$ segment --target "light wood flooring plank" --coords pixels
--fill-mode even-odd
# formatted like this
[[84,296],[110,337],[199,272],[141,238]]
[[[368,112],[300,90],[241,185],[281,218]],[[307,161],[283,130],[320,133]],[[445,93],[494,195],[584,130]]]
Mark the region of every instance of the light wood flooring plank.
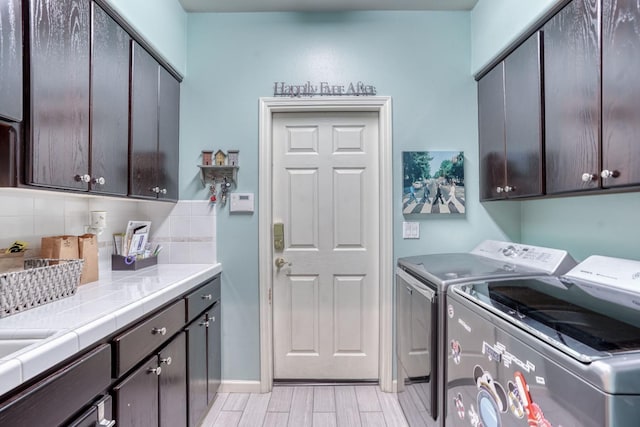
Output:
[[313,412],[313,427],[337,427],[336,414],[335,412]]
[[249,399],[250,393],[229,393],[229,394],[222,409],[224,411],[243,411]]
[[264,423],[261,425],[264,427],[283,427],[287,426],[289,416],[289,412],[266,412]]
[[336,410],[334,388],[333,386],[314,386],[313,412],[335,412]]
[[295,387],[293,394],[288,426],[293,427],[312,427],[313,400],[313,387]]
[[334,390],[335,392],[336,409],[337,425],[341,427],[360,427],[361,425],[355,389],[353,386],[336,386]]
[[376,389],[380,388],[376,386],[359,386],[355,388],[359,411],[364,412],[381,412],[382,410],[377,396]]
[[271,395],[271,393],[251,393],[239,423],[239,427],[253,427],[260,426],[264,420]]
[[382,408],[387,427],[409,427],[406,420],[399,405],[396,394],[383,392],[379,389],[375,390]]
[[360,414],[362,422],[362,427],[387,427],[384,416],[383,412],[361,412]]
[[228,396],[228,393],[217,393],[215,398],[214,403],[202,422],[200,427],[209,427],[213,426],[222,409],[223,406]]
[[272,388],[271,397],[268,407],[267,412],[289,412],[291,407],[292,400],[294,387],[288,387],[290,386],[282,387],[278,386]]
[[213,427],[237,427],[243,412],[237,411],[221,411]]

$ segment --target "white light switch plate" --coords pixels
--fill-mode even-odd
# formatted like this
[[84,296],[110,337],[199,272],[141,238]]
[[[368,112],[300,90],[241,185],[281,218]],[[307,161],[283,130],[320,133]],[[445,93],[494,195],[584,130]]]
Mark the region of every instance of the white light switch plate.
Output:
[[420,223],[418,222],[408,222],[404,221],[403,224],[403,238],[406,239],[419,239],[420,229]]

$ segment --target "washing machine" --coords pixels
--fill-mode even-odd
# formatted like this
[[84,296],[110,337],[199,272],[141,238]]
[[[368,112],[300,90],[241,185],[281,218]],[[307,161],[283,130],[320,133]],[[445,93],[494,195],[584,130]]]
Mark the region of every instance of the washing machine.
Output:
[[447,253],[399,258],[396,273],[396,371],[398,399],[410,427],[428,427],[444,425],[444,400],[446,380],[445,371],[448,347],[446,341],[447,299],[446,290],[450,285],[489,279],[563,274],[576,265],[575,260],[564,250],[490,240],[486,240],[467,253]]
[[595,256],[587,259],[562,277],[537,277],[488,280],[450,286],[448,290],[446,427],[635,427],[640,425],[640,262]]

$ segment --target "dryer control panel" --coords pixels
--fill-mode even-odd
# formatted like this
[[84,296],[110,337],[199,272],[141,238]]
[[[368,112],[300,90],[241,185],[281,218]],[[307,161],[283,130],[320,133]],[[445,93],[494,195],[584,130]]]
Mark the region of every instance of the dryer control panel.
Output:
[[576,262],[566,251],[558,249],[500,241],[490,240],[485,240],[470,252],[473,254],[489,258],[493,260],[509,263],[539,271],[545,274],[564,274],[576,265]]

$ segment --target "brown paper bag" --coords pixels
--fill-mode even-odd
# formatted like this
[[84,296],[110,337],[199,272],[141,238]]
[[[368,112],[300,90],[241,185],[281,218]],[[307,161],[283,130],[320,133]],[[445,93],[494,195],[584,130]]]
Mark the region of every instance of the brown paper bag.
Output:
[[41,237],[41,258],[62,259],[79,259],[78,240],[77,236],[63,235],[65,236],[57,236]]
[[81,278],[80,285],[98,280],[99,276],[98,259],[98,242],[96,234],[85,234],[78,237],[79,257],[84,259],[84,263]]

